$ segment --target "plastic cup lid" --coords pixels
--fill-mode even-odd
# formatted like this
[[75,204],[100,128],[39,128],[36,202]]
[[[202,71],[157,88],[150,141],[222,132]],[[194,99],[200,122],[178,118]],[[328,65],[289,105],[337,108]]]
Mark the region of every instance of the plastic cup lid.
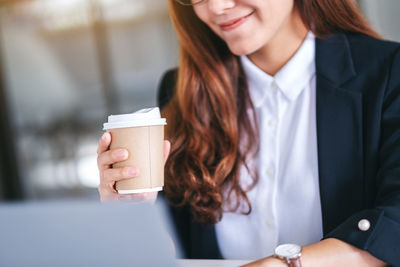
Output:
[[142,109],[133,113],[128,114],[112,115],[108,116],[108,122],[103,124],[103,130],[119,128],[136,127],[147,126],[166,125],[166,119],[161,117],[160,111],[158,107],[153,107],[155,108],[150,108]]

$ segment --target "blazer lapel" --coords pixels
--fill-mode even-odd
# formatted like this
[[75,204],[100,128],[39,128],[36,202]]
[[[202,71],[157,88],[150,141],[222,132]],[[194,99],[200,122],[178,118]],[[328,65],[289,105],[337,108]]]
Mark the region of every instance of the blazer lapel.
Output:
[[346,205],[351,202],[362,204],[362,168],[362,93],[351,89],[351,81],[356,75],[348,40],[344,34],[339,34],[323,39],[316,39],[316,64],[317,90],[316,103],[318,155],[320,191],[323,225],[324,235],[328,233],[345,219],[343,214],[352,214],[350,208],[359,205]]

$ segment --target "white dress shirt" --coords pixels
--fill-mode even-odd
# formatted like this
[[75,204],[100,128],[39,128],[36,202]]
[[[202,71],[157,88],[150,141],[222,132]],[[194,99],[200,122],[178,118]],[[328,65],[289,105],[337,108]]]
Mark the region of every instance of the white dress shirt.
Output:
[[[316,125],[316,87],[315,64],[315,38],[313,34],[309,33],[300,48],[284,67],[273,77],[265,73],[250,61],[247,56],[241,56],[241,61],[248,80],[249,90],[255,109],[260,132],[259,152],[256,158],[252,161],[259,175],[259,183],[247,194],[253,209],[249,216],[238,213],[224,212],[222,220],[215,226],[217,239],[222,255],[227,259],[257,259],[273,254],[276,246],[283,243],[292,243],[304,245],[319,241],[322,237],[322,221],[319,188]],[[251,179],[247,171],[242,168],[241,185],[250,184]]]

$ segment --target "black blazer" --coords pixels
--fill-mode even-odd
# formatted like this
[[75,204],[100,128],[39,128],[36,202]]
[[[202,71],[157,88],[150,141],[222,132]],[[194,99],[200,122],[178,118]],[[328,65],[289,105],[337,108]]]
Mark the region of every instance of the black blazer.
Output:
[[[376,39],[358,34],[336,34],[323,39],[316,39],[316,82],[317,98],[316,103],[320,196],[321,201],[324,238],[332,237],[337,238],[369,252],[376,257],[390,264],[400,266],[400,44]],[[186,257],[191,258],[221,258],[214,227],[201,225],[194,221],[188,208],[179,209],[171,208],[174,220]],[[173,96],[176,78],[176,69],[165,73],[160,85],[158,99],[160,107],[164,107]],[[358,222],[362,219],[370,220],[371,226],[368,231],[359,231]]]

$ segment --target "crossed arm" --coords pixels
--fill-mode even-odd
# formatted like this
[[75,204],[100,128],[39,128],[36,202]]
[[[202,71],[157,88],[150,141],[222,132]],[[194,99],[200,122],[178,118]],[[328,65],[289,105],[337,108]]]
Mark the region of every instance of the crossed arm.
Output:
[[[302,267],[318,267],[325,266],[323,267],[352,266],[372,266],[370,267],[386,266],[386,264],[380,260],[376,258],[366,251],[357,248],[347,243],[335,238],[329,238],[302,248]],[[244,267],[288,267],[284,262],[272,256],[246,264]]]

